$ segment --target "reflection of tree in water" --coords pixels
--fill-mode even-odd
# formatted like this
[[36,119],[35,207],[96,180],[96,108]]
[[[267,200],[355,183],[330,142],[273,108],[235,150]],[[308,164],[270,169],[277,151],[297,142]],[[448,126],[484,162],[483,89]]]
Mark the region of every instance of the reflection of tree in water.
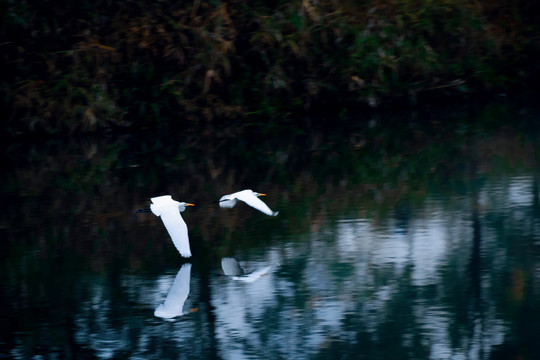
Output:
[[[528,200],[521,191],[536,194],[538,185],[528,176],[512,176],[513,167],[522,159],[534,160],[533,139],[506,132],[472,135],[461,141],[443,136],[431,138],[428,130],[417,129],[405,133],[380,127],[359,129],[355,134],[331,134],[317,129],[302,134],[255,135],[256,148],[240,137],[222,138],[212,142],[193,136],[72,141],[20,147],[7,162],[12,170],[3,175],[11,204],[19,204],[0,214],[4,241],[2,282],[11,287],[9,302],[21,309],[34,306],[27,319],[9,318],[8,323],[26,331],[37,316],[54,325],[58,315],[42,311],[50,299],[60,298],[67,302],[61,320],[80,328],[81,334],[71,341],[68,332],[57,336],[78,351],[98,333],[110,339],[120,339],[120,347],[113,349],[116,354],[177,354],[179,349],[192,354],[210,354],[217,359],[227,349],[266,354],[272,348],[284,357],[310,352],[316,359],[354,353],[367,357],[425,358],[435,351],[444,355],[473,353],[485,358],[496,351],[519,355],[518,347],[535,354],[534,332],[525,318],[538,314],[538,265],[535,257],[538,228],[537,196]],[[165,264],[177,263],[178,257],[160,222],[152,217],[134,216],[132,210],[146,206],[150,196],[166,193],[198,205],[186,218],[195,255],[203,253],[209,264],[195,263],[191,292],[199,310],[182,322],[146,324],[147,313],[160,302],[141,299],[143,292],[155,293],[155,285],[136,278],[134,284],[121,283],[126,271],[160,272]],[[222,283],[214,278],[211,263],[236,252],[267,251],[275,252],[282,266],[253,284]],[[272,221],[246,207],[225,212],[208,204],[223,194],[247,187],[268,193],[280,216]],[[220,333],[232,321],[224,316],[231,304],[221,304],[226,288],[245,304],[258,308],[240,308],[248,330],[242,339]],[[478,209],[459,199],[468,193],[470,181],[477,181]],[[436,228],[442,239],[419,238],[419,229]],[[92,300],[103,286],[113,292],[94,304]],[[438,213],[453,214],[444,227],[433,216]],[[17,277],[4,275],[14,266],[19,268]],[[502,172],[509,183],[495,181]],[[352,226],[340,222],[342,218],[352,219]],[[91,278],[107,276],[105,284]],[[318,254],[314,259],[305,258],[309,253]],[[43,343],[42,331],[35,343]],[[516,337],[499,338],[507,332]]]
[[[427,219],[415,219],[410,226],[417,232],[410,237],[412,251],[423,251],[413,243],[430,241],[431,237],[422,237],[425,228],[442,227],[451,234],[468,236],[445,240],[455,244],[443,252],[443,258],[434,269],[415,254],[404,253],[405,266],[400,266],[393,246],[387,247],[375,262],[370,255],[358,261],[351,257],[352,270],[340,264],[339,253],[333,248],[336,244],[328,241],[327,235],[309,236],[307,248],[325,248],[324,257],[312,254],[305,257],[306,250],[302,243],[296,244],[291,257],[282,260],[283,266],[274,276],[272,290],[265,291],[266,295],[264,310],[252,311],[246,309],[245,323],[239,324],[223,314],[236,313],[230,306],[240,301],[222,300],[223,306],[216,306],[220,327],[256,329],[230,338],[231,343],[243,337],[247,344],[242,348],[247,351],[257,344],[260,348],[271,348],[282,356],[304,356],[310,352],[315,359],[356,354],[362,358],[386,357],[399,358],[436,358],[459,357],[486,358],[495,345],[501,344],[509,329],[501,318],[497,298],[497,278],[489,276],[496,269],[481,273],[486,293],[474,295],[469,284],[477,287],[474,270],[467,270],[471,252],[474,259],[478,253],[473,242],[479,240],[478,224],[468,219],[452,219],[446,207],[425,209],[425,214],[444,214],[444,219],[435,219],[429,224],[423,224]],[[380,241],[386,241],[394,228],[378,229],[373,226],[355,234],[358,241],[366,241],[369,245],[359,251],[353,249],[351,254],[376,254]],[[484,256],[497,252],[497,247],[483,248]],[[236,291],[231,295],[245,299],[251,295]],[[396,236],[393,242],[408,241],[404,237]],[[469,200],[463,199],[461,205],[466,206]],[[337,270],[342,276],[333,277]],[[366,267],[365,263],[370,259],[372,263]],[[348,232],[342,236],[349,236],[354,233]]]

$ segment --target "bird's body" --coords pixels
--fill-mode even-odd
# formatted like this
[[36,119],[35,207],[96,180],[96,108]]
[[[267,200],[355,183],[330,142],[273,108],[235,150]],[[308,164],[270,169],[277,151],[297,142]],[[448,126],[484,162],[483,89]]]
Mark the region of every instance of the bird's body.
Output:
[[242,190],[234,193],[222,196],[219,202],[220,207],[225,208],[231,208],[235,206],[239,200],[243,201],[250,206],[270,216],[277,216],[279,212],[278,211],[274,212],[261,200],[257,197],[261,196],[265,196],[267,194],[258,193],[251,190]]
[[151,198],[152,203],[150,206],[151,211],[157,216],[161,218],[175,246],[181,255],[182,256],[187,258],[192,256],[190,248],[187,226],[180,213],[184,211],[187,206],[194,206],[193,204],[175,201],[170,195],[165,195]]

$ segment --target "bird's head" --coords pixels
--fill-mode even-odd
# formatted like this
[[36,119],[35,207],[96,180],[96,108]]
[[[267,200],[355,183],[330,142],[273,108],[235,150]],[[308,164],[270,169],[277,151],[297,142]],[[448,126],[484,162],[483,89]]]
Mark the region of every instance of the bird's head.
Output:
[[184,211],[187,206],[195,206],[195,205],[191,203],[181,202],[179,204],[179,208],[180,212]]

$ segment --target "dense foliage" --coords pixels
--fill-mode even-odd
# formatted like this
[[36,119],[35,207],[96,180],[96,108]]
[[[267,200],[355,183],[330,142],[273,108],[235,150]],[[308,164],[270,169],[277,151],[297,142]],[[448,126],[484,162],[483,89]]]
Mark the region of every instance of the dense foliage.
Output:
[[191,125],[221,119],[282,118],[293,111],[304,111],[345,104],[376,106],[398,99],[412,104],[427,97],[478,92],[506,92],[512,89],[535,86],[539,77],[540,33],[536,15],[540,9],[535,1],[407,0],[403,1],[297,0],[220,1],[210,0],[145,2],[140,0],[123,0],[14,2],[2,0],[1,53],[4,71],[0,87],[5,128],[22,130],[69,131],[86,131],[113,126],[153,126],[170,122],[182,125]]

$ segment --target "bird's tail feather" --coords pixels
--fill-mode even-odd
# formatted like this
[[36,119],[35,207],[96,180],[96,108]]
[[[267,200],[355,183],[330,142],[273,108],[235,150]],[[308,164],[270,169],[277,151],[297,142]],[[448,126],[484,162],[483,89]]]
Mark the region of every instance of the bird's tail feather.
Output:
[[151,209],[149,208],[140,208],[142,209],[138,209],[133,212],[135,213],[142,213],[151,212]]

